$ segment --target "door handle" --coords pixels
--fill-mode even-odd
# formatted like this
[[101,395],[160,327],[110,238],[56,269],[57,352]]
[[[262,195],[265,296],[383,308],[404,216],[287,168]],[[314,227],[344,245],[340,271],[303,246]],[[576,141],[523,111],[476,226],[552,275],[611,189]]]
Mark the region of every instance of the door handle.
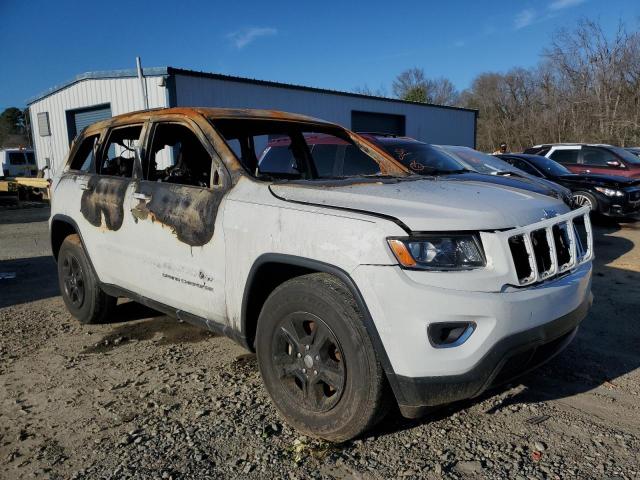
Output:
[[590,170],[586,169],[588,170],[583,170],[579,173],[583,173],[584,175],[584,173],[588,174],[591,173],[591,170]]
[[78,184],[80,189],[86,191],[91,190],[91,188],[88,181],[79,181]]
[[143,193],[134,193],[133,196],[133,198],[139,200],[147,202],[151,200],[151,196]]

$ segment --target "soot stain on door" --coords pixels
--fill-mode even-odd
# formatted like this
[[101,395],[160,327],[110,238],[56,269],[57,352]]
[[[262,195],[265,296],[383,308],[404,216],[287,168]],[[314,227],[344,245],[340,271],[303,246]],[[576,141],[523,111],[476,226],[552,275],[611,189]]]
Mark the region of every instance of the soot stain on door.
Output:
[[141,201],[132,210],[135,221],[151,219],[169,227],[176,236],[178,240],[191,246],[201,246],[207,244],[213,236],[217,212],[225,192],[196,187],[162,183],[145,182],[140,185],[139,192],[150,197],[150,201]]
[[81,200],[81,212],[87,221],[92,225],[98,227],[102,226],[102,217],[104,216],[106,228],[110,230],[118,230],[122,225],[124,217],[124,206],[126,191],[131,180],[127,178],[100,178],[95,176],[90,178],[87,186],[88,188],[83,192]]

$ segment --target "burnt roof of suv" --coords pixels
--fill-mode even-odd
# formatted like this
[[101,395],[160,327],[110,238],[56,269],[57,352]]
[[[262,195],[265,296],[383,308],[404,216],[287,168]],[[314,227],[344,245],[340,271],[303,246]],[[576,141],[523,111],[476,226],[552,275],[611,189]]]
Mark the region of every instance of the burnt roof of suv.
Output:
[[259,120],[271,120],[293,122],[297,122],[328,126],[338,126],[330,122],[304,115],[274,110],[248,109],[220,108],[188,107],[175,107],[171,108],[163,108],[144,110],[122,114],[96,123],[87,128],[90,130],[101,129],[115,125],[122,125],[130,123],[142,122],[154,116],[160,116],[171,115],[191,117],[201,116],[212,120],[223,119],[233,119],[240,120],[244,119]]

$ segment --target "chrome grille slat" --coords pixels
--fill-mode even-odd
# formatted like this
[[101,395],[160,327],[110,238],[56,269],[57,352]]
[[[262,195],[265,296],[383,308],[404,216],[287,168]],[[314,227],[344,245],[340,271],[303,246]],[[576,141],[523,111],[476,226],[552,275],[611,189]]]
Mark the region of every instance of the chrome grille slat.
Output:
[[[593,239],[588,207],[584,207],[565,214],[530,225],[503,232],[501,234],[511,255],[511,259],[516,285],[525,286],[549,279],[573,269],[593,258]],[[584,222],[584,235],[586,231],[586,245],[582,246],[574,222],[577,218]],[[548,251],[545,250],[544,241],[540,240],[542,230],[544,230]],[[518,253],[512,249],[514,244],[520,244]],[[538,267],[538,261],[547,270],[541,271]],[[532,239],[536,231],[536,243],[535,248]],[[545,257],[536,257],[536,247],[539,254]],[[524,255],[525,250],[527,257],[525,262]],[[568,262],[560,263],[568,258]],[[550,258],[551,265],[547,269]],[[518,267],[515,262],[520,262]]]

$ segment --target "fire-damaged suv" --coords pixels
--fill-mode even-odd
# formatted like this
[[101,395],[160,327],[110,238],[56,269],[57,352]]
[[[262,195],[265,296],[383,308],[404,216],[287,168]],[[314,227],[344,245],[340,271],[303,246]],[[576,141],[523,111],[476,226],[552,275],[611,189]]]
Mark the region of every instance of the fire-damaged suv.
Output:
[[[50,230],[63,299],[71,313],[85,324],[107,320],[119,297],[129,298],[184,320],[227,335],[255,353],[266,388],[283,418],[305,433],[337,442],[357,436],[376,423],[388,408],[387,399],[395,398],[404,416],[416,417],[430,407],[474,396],[547,360],[570,342],[590,306],[592,239],[587,208],[572,210],[557,198],[508,186],[415,175],[378,147],[340,126],[304,116],[271,111],[187,108],[128,113],[87,127],[74,141],[65,168],[53,184]],[[288,148],[280,150],[282,168],[268,171],[260,163],[276,138],[287,138]],[[332,135],[345,146],[330,155],[307,142],[314,135]],[[339,160],[340,170],[328,165]]]

